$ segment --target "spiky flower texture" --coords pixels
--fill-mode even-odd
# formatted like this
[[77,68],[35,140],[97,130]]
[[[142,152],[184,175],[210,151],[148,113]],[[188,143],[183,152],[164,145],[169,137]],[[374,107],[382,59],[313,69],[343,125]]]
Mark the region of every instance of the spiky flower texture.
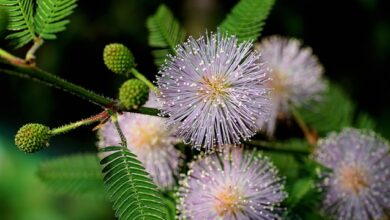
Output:
[[236,43],[238,38],[217,33],[195,39],[191,37],[184,43],[176,48],[176,56],[171,56],[160,72],[157,81],[160,93],[159,98],[162,105],[162,113],[169,116],[168,124],[176,126],[179,134],[187,142],[198,148],[202,147],[210,149],[216,145],[220,147],[225,144],[239,143],[239,139],[247,139],[256,132],[256,120],[266,120],[270,102],[267,95],[268,91],[264,85],[268,78],[268,73],[261,63],[260,55],[253,51],[251,42]]
[[270,76],[272,79],[269,83],[269,85],[272,89],[272,96],[273,108],[271,112],[271,118],[268,123],[264,124],[262,120],[258,122],[260,127],[265,127],[269,136],[274,133],[277,117],[279,113],[285,114],[289,114],[289,105],[296,107],[298,107],[312,100],[317,100],[321,97],[321,93],[326,89],[326,84],[322,77],[324,71],[316,56],[312,54],[311,48],[307,47],[303,48],[301,42],[296,39],[292,39],[276,36],[272,36],[263,40],[260,44],[256,45],[256,49],[260,51],[267,66],[271,68]]
[[[174,135],[174,131],[166,126],[166,119],[164,118],[131,113],[124,113],[118,117],[118,121],[127,140],[128,147],[138,158],[143,164],[147,172],[150,173],[155,183],[162,189],[170,188],[175,184],[175,180],[178,176],[181,158],[180,152],[173,145],[181,141]],[[121,142],[117,132],[113,124],[108,122],[99,132],[100,144],[99,142],[100,147],[111,146],[117,146]],[[150,95],[149,101],[144,105],[152,107],[156,107],[155,96]]]
[[315,159],[326,167],[331,169],[332,173],[326,173],[324,179],[322,186],[326,193],[323,205],[324,213],[331,215],[336,219],[341,220],[353,220],[386,219],[386,214],[390,209],[390,158],[389,153],[390,147],[388,143],[373,133],[354,129],[345,129],[339,134],[333,133],[319,143],[319,146],[315,154]]
[[126,75],[129,70],[135,65],[134,60],[133,54],[131,52],[125,45],[117,43],[113,43],[106,45],[103,52],[103,58],[104,62],[108,69],[117,74],[121,74]]
[[49,146],[49,140],[51,136],[50,132],[50,128],[44,125],[35,123],[31,123],[23,126],[19,129],[15,137],[15,144],[19,149],[20,150],[27,153],[33,153],[41,150]]
[[124,107],[129,110],[132,109],[136,109],[143,105],[148,99],[149,93],[149,89],[147,85],[145,83],[138,79],[130,79],[123,83],[119,90],[119,97],[120,105]]
[[281,209],[278,204],[285,199],[286,194],[283,190],[283,185],[282,180],[278,177],[276,168],[271,164],[267,158],[253,155],[253,153],[244,151],[241,147],[225,146],[223,152],[200,157],[198,160],[191,163],[188,175],[181,183],[181,187],[179,190],[179,196],[180,202],[179,209],[182,213],[180,218],[184,219],[195,220],[200,219],[209,220],[216,219],[227,220],[260,219],[266,220],[275,219],[280,219]]

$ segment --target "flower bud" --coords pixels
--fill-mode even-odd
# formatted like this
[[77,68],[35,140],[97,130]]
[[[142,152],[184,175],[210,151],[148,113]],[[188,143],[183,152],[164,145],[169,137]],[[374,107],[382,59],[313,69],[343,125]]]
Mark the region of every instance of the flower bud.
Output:
[[20,128],[15,137],[15,143],[18,148],[22,151],[28,153],[33,153],[38,151],[49,146],[49,140],[51,136],[50,128],[46,126],[41,124],[31,123],[27,124]]
[[144,104],[148,100],[149,90],[148,86],[140,80],[138,79],[131,79],[127,81],[120,87],[119,92],[119,99],[121,106],[122,106],[127,109],[136,109]]
[[108,69],[117,74],[121,74],[126,75],[129,70],[135,66],[135,63],[133,55],[131,52],[125,45],[117,43],[113,43],[105,46],[104,50],[103,55],[104,62]]

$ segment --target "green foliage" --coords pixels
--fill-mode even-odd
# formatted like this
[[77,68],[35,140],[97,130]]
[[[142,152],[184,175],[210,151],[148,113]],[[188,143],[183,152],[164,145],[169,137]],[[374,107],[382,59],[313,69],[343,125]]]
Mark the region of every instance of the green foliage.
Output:
[[355,122],[355,126],[356,128],[365,129],[375,129],[376,127],[376,123],[372,117],[366,113],[362,112],[358,114]]
[[[34,5],[35,1],[31,0],[0,0],[0,6],[5,6],[8,11],[9,19],[8,29],[15,32],[8,35],[6,39],[10,39],[15,46],[17,48],[21,47],[38,37],[45,39],[57,39],[55,34],[64,30],[67,23],[70,21],[64,19],[71,14],[76,6],[76,0],[37,0],[37,6]],[[36,8],[35,15],[34,12],[35,7]]]
[[314,177],[306,178],[302,177],[295,182],[289,190],[289,196],[287,201],[288,213],[289,219],[323,219],[319,214],[320,205],[323,197],[322,193],[316,188],[315,183]]
[[167,214],[168,212],[167,218],[168,216],[167,220],[176,220],[176,198],[176,193],[172,191],[169,191],[164,193],[162,198],[167,208]]
[[305,178],[297,180],[294,184],[293,184],[290,195],[288,198],[290,205],[290,206],[294,206],[298,204],[310,191],[314,189],[314,181],[310,178]]
[[140,161],[138,161],[135,155],[130,152],[126,147],[106,147],[101,149],[101,152],[107,156],[100,161],[102,167],[102,171],[104,175],[104,182],[106,190],[110,198],[113,203],[113,207],[116,211],[116,216],[122,220],[126,219],[137,220],[151,220],[155,219],[159,220],[163,219],[167,219],[166,209],[161,196],[157,190],[157,188],[142,165]]
[[175,19],[172,12],[164,5],[160,5],[156,13],[148,18],[147,23],[147,27],[149,31],[149,36],[148,41],[150,46],[155,49],[152,52],[155,59],[155,65],[159,66],[164,63],[167,54],[174,54],[175,52],[174,48],[179,44],[183,42],[185,38],[186,33],[180,26],[179,22]]
[[[264,151],[258,151],[263,155],[269,157],[273,163],[278,169],[281,176],[287,177],[287,184],[296,178],[298,174],[299,168],[299,164],[295,157],[294,153],[300,153],[296,155],[306,155],[301,153],[307,153],[309,146],[307,142],[303,139],[292,138],[288,140],[275,142],[263,142],[268,146],[264,146]],[[275,151],[280,149],[280,152]],[[268,150],[269,149],[275,149],[273,150]]]
[[56,33],[60,32],[66,29],[65,27],[69,22],[69,20],[63,20],[68,16],[73,13],[73,11],[76,6],[76,0],[37,0],[37,5],[38,3],[36,14],[34,19],[36,32],[44,39],[56,39]]
[[81,154],[77,155],[65,156],[59,158],[53,159],[39,165],[38,175],[41,180],[46,184],[49,189],[56,193],[97,198],[103,198],[104,194],[103,179],[100,170],[99,160],[95,154]]
[[0,36],[2,36],[4,31],[7,29],[9,20],[8,11],[2,7],[0,7]]
[[34,6],[32,0],[0,0],[0,6],[4,6],[8,9],[9,19],[8,29],[16,32],[8,35],[6,39],[10,39],[16,48],[23,46],[28,43],[35,38],[35,29],[33,19],[33,10]]
[[332,131],[339,131],[345,127],[352,126],[352,121],[355,107],[351,99],[345,93],[341,88],[335,85],[331,84],[328,90],[324,95],[324,98],[320,102],[315,104],[312,108],[303,107],[298,110],[302,116],[304,121],[318,132],[321,137]]
[[236,35],[240,41],[250,40],[255,41],[260,35],[263,28],[264,22],[268,16],[270,12],[275,1],[273,0],[241,0],[232,10],[225,20],[221,23],[220,28],[221,31]]

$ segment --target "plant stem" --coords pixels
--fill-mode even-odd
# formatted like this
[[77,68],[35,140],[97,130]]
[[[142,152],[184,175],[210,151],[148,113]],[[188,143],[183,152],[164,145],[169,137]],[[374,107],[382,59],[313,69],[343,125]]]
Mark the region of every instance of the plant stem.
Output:
[[127,142],[126,138],[123,133],[121,129],[118,121],[117,115],[118,114],[114,113],[111,115],[111,119],[114,124],[117,131],[120,137],[121,141],[121,145],[122,147],[127,149]]
[[317,142],[317,138],[318,139],[315,134],[312,133],[307,126],[302,117],[296,109],[292,107],[291,109],[290,107],[293,116],[297,123],[301,129],[306,139],[310,146],[315,146]]
[[295,148],[287,147],[284,145],[280,143],[274,142],[265,141],[261,140],[253,140],[249,141],[243,142],[248,145],[255,146],[259,149],[266,151],[271,151],[285,153],[304,154],[309,154],[309,150],[306,148]]
[[151,90],[155,92],[156,90],[157,92],[157,89],[155,85],[150,81],[141,73],[134,68],[133,67],[130,71],[136,78],[144,82]]
[[95,123],[93,122],[103,121],[109,117],[110,116],[107,110],[104,111],[98,114],[82,120],[72,123],[56,128],[52,129],[51,132],[52,135],[56,135],[68,132],[69,131],[73,130],[81,126],[89,125],[90,124]]
[[115,102],[114,100],[104,97],[95,93],[75,84],[69,82],[57,76],[50,73],[44,71],[36,67],[20,66],[2,62],[0,62],[0,72],[9,74],[16,75],[26,78],[30,78],[44,83],[51,86],[58,88],[71,93],[80,97],[84,98],[93,103],[101,106],[105,107]]
[[5,62],[0,60],[0,73],[4,73],[10,75],[14,75],[23,78],[27,78],[32,79],[45,84],[62,90],[87,100],[92,103],[100,106],[104,108],[111,108],[115,107],[117,111],[125,111],[142,114],[154,116],[159,116],[160,111],[153,108],[141,107],[135,110],[125,110],[118,107],[116,101],[110,98],[105,97],[94,92],[72,83],[65,80],[53,74],[44,71],[36,67],[32,67],[25,64],[23,60],[12,55],[0,49],[0,57],[7,60],[12,63]]
[[25,59],[27,63],[34,66],[35,64],[35,54],[37,50],[41,47],[44,42],[43,38],[37,37],[35,38],[34,39],[34,43],[31,48],[27,51]]
[[2,49],[0,49],[0,58],[7,60],[12,63],[16,65],[26,65],[25,62],[25,60],[21,59],[20,58],[13,55]]

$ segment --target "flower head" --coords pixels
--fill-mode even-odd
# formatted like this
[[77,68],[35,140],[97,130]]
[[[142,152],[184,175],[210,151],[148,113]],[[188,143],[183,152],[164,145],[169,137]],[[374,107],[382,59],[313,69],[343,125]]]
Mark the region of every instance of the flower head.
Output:
[[177,126],[179,136],[183,136],[185,141],[196,147],[204,147],[210,150],[215,144],[219,147],[224,144],[239,143],[240,138],[246,139],[252,136],[257,129],[256,120],[266,120],[270,102],[268,98],[268,90],[264,85],[268,78],[267,69],[261,64],[260,55],[251,51],[253,45],[248,42],[239,44],[234,36],[228,36],[217,33],[210,36],[202,37],[196,40],[191,37],[184,43],[176,48],[176,56],[170,58],[160,72],[157,81],[160,93],[159,98],[162,105],[162,113],[169,116],[168,124]]
[[321,98],[320,94],[326,89],[326,84],[322,77],[324,71],[316,56],[312,54],[311,48],[302,48],[301,42],[295,39],[290,39],[276,36],[272,36],[263,40],[260,44],[256,45],[256,48],[260,51],[267,66],[271,68],[270,76],[272,79],[269,83],[269,85],[272,89],[271,96],[272,94],[273,107],[271,114],[271,119],[265,124],[260,120],[258,124],[267,128],[268,134],[272,135],[274,131],[278,113],[288,113],[290,103],[295,107],[301,106],[311,100],[315,100]]
[[368,132],[363,132],[356,129],[345,129],[339,134],[334,133],[325,139],[319,142],[319,146],[315,153],[315,159],[326,167],[331,169],[331,173],[325,173],[325,177],[322,186],[326,193],[323,205],[324,212],[331,215],[337,219],[350,220],[383,219],[386,211],[390,210],[390,158],[389,153],[390,147],[388,143],[372,133]]
[[179,191],[180,203],[179,207],[182,214],[182,219],[219,219],[230,220],[253,219],[279,219],[279,215],[281,210],[277,205],[285,199],[286,194],[283,190],[283,184],[281,179],[277,175],[277,171],[267,158],[255,156],[253,153],[245,152],[241,147],[225,146],[223,153],[216,153],[206,156],[201,156],[198,160],[191,163],[188,175],[181,183],[181,187]]
[[49,145],[49,141],[52,135],[49,127],[46,126],[41,124],[34,123],[30,123],[25,125],[20,128],[15,136],[15,144],[18,148],[20,150],[27,153],[34,153],[48,147]]
[[[143,164],[147,172],[150,173],[155,183],[161,188],[170,188],[175,184],[175,180],[179,172],[179,167],[181,160],[181,153],[173,146],[181,140],[174,136],[174,131],[166,126],[166,119],[164,118],[131,113],[124,113],[117,118],[124,134],[127,140],[128,147],[138,158]],[[115,127],[112,123],[107,123],[100,131],[100,147],[117,145],[121,142]],[[156,101],[152,100],[146,103],[146,106],[155,107],[154,105],[150,106],[151,103],[156,103]],[[152,94],[150,98],[153,99]]]

